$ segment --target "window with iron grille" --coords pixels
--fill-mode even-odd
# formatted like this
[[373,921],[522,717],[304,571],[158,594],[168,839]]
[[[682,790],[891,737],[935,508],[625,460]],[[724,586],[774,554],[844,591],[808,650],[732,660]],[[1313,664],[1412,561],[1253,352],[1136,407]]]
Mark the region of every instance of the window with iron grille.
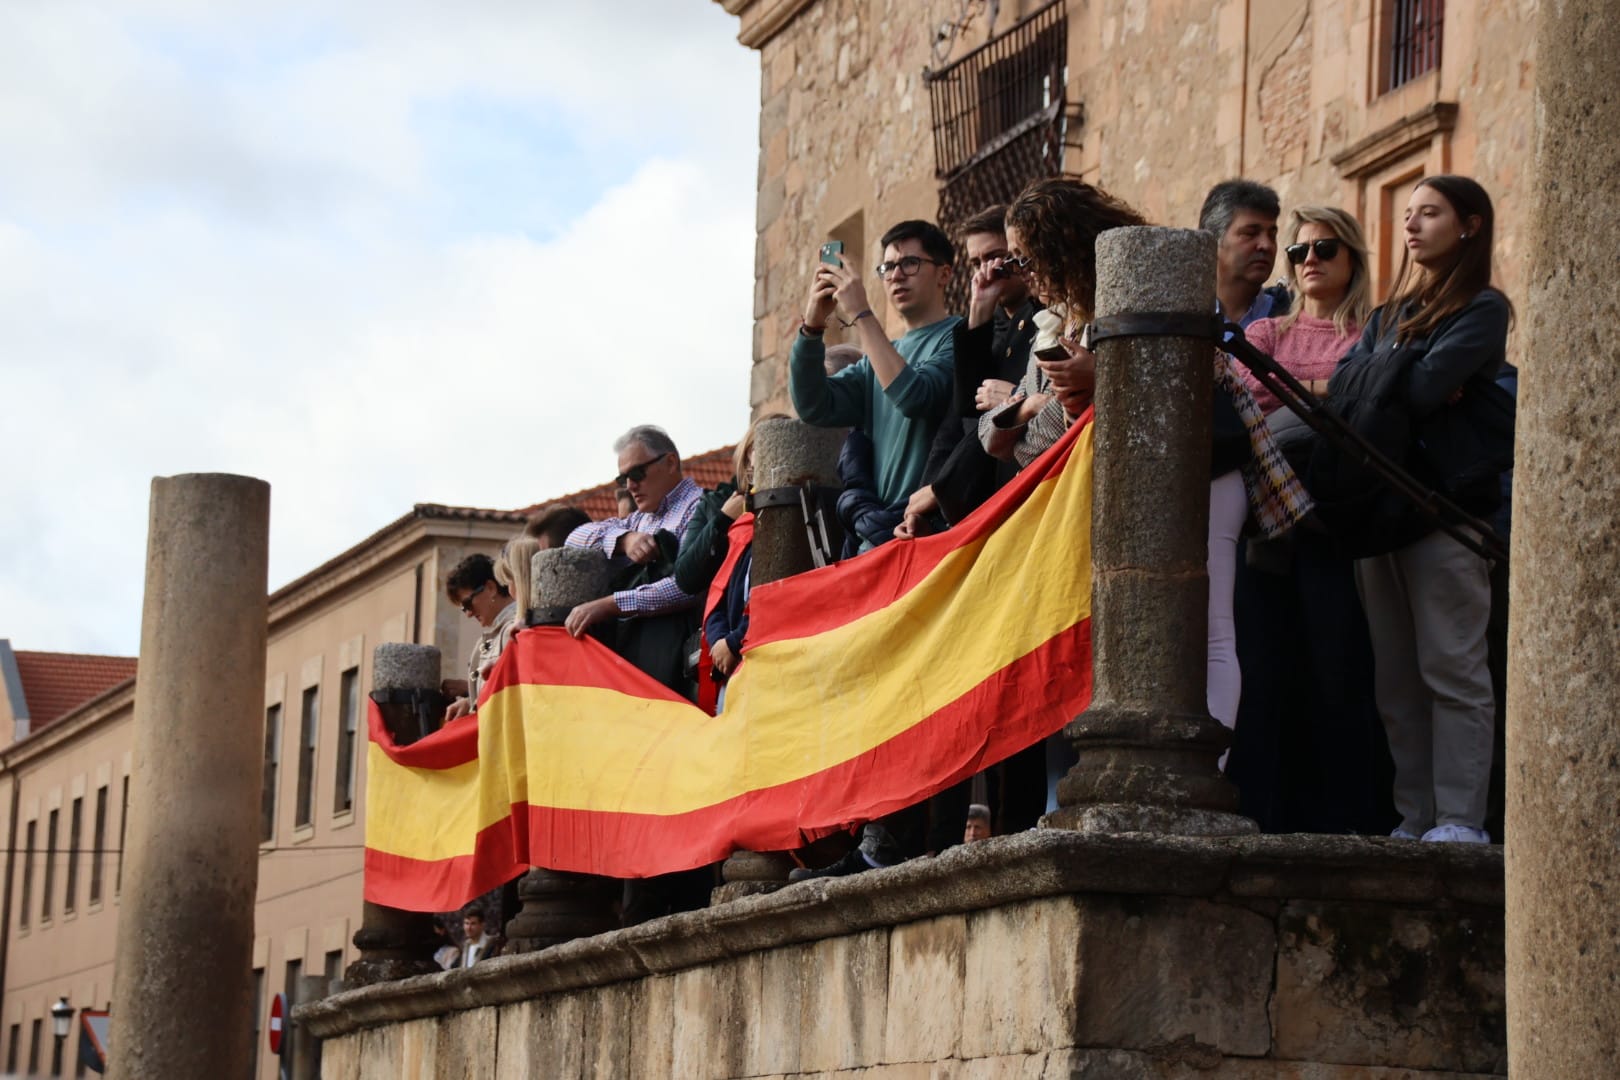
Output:
[[1444,9],[1443,0],[1385,0],[1385,16],[1387,20],[1389,49],[1385,59],[1385,91],[1393,90],[1440,66]]
[[[940,70],[924,73],[930,92],[937,179],[941,182],[939,224],[954,237],[959,223],[990,206],[1012,201],[1032,180],[1061,173],[1066,134],[1067,22],[1063,0],[1053,0],[993,39]],[[969,277],[960,252],[957,271],[947,289],[947,297],[954,310],[964,309]]]

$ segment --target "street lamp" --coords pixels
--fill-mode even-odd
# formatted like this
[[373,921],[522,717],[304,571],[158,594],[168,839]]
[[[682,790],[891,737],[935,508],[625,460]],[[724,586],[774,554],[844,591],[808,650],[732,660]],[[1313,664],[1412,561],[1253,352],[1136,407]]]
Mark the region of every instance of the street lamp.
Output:
[[58,1041],[64,1040],[69,1033],[74,1010],[64,995],[50,1009],[53,1025],[53,1034]]

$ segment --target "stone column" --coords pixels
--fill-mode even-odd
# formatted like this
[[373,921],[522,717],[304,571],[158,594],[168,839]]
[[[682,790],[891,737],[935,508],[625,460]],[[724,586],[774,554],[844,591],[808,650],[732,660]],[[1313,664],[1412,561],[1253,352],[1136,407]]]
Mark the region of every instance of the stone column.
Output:
[[134,755],[125,877],[115,955],[111,1038],[118,1048],[109,1065],[114,1080],[162,1077],[243,1076],[248,1068],[253,1023],[250,972],[257,882],[267,620],[266,588],[269,485],[257,479],[220,474],[193,474],[153,479],[139,671],[134,712]]
[[[517,885],[522,910],[505,926],[506,953],[532,952],[576,938],[590,936],[617,928],[618,921],[612,909],[621,887],[616,878],[535,868],[528,871]],[[599,553],[588,549],[558,548],[536,552],[531,562],[531,595],[526,600],[532,625],[561,626],[572,607],[610,593],[613,566]]]
[[[1208,714],[1206,699],[1207,605],[1207,538],[1213,345],[1207,340],[1177,337],[1131,337],[1102,341],[1098,348],[1095,424],[1094,500],[1092,513],[1094,690],[1092,705],[1065,730],[1081,754],[1079,762],[1058,784],[1059,809],[1043,821],[1048,826],[1107,833],[1138,831],[1200,835],[1254,832],[1254,823],[1236,814],[1237,791],[1216,768],[1228,732]],[[1097,242],[1097,318],[1155,311],[1207,315],[1215,309],[1215,239],[1200,231],[1159,228],[1121,228],[1104,233]]]
[[[407,745],[436,729],[448,702],[439,689],[441,678],[441,651],[432,646],[403,643],[381,643],[373,652],[371,699],[379,706],[385,726],[398,745]],[[411,912],[362,901],[362,925],[352,939],[360,954],[343,975],[348,986],[357,987],[441,970],[432,956],[440,943],[435,934],[431,913]]]
[[[837,460],[846,432],[841,429],[818,428],[793,419],[763,421],[756,430],[754,449],[754,486],[757,492],[804,486],[838,487]],[[751,577],[755,587],[815,568],[801,507],[796,504],[757,508]],[[721,864],[723,884],[713,891],[714,904],[776,890],[787,883],[790,871],[797,865],[786,852],[737,851]],[[824,519],[835,551],[842,542],[842,531],[829,507]]]
[[1620,549],[1614,534],[1620,515],[1620,397],[1611,386],[1620,348],[1612,268],[1620,233],[1620,143],[1614,131],[1615,102],[1620,101],[1620,20],[1607,0],[1563,0],[1540,5],[1536,55],[1536,176],[1512,192],[1492,190],[1499,212],[1505,195],[1526,198],[1533,210],[1523,234],[1531,256],[1528,292],[1514,297],[1523,326],[1512,537],[1507,697],[1506,895],[1508,1052],[1511,1075],[1529,1080],[1613,1075],[1620,1052],[1620,845],[1620,667],[1620,587]]

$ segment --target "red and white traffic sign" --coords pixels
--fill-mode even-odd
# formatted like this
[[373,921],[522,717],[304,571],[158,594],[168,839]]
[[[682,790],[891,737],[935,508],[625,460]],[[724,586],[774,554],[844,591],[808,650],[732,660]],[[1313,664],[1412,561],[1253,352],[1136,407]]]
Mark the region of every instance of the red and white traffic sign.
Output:
[[273,1054],[279,1054],[282,1048],[286,1013],[286,997],[284,993],[278,993],[273,996],[270,1011],[268,1028],[269,1048]]

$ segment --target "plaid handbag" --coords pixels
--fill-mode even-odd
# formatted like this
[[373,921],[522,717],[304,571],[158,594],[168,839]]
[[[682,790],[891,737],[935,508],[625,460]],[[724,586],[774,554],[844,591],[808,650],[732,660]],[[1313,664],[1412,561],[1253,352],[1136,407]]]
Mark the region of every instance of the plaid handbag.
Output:
[[1281,452],[1267,425],[1264,415],[1237,372],[1232,357],[1217,353],[1215,365],[1215,381],[1230,394],[1249,436],[1252,452],[1251,461],[1241,469],[1253,519],[1264,537],[1272,539],[1285,533],[1314,509],[1314,502]]

